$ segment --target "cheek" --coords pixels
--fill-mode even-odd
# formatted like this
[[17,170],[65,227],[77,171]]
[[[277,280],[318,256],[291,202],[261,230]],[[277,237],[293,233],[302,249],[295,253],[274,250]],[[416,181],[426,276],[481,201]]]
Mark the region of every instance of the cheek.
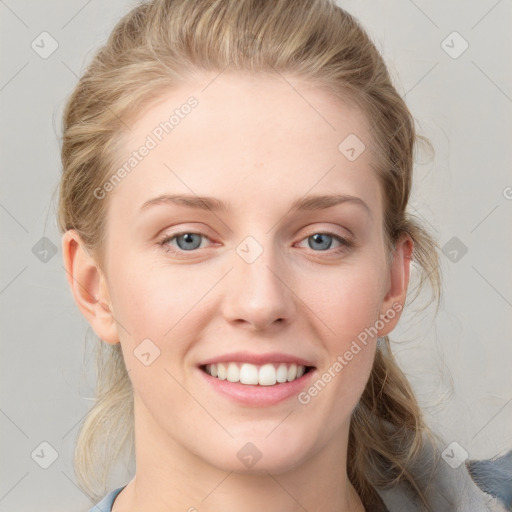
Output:
[[361,260],[361,265],[340,268],[336,275],[315,280],[316,286],[309,293],[305,302],[316,315],[309,314],[308,324],[314,321],[319,330],[317,334],[323,344],[327,356],[319,372],[319,377],[333,393],[332,398],[339,404],[355,404],[363,390],[370,373],[374,357],[377,337],[377,323],[382,302],[382,268],[375,264],[363,265]]
[[197,271],[186,271],[183,266],[176,265],[174,269],[164,265],[148,265],[147,261],[126,261],[115,270],[113,282],[116,292],[113,298],[116,314],[119,320],[133,336],[153,337],[160,339],[167,335],[181,319],[185,319],[187,314],[194,306],[205,292],[208,280],[201,279],[201,273]]
[[[194,317],[194,305],[202,294],[201,287],[184,279],[179,269],[151,268],[147,263],[125,262],[116,269],[113,281],[116,292],[113,300],[120,339],[125,363],[136,392],[143,400],[145,404],[176,405],[187,399],[172,376],[182,380],[182,376],[178,375],[177,368],[186,355],[192,332],[187,333],[191,326],[190,319]],[[155,395],[155,387],[160,391]]]
[[382,274],[377,265],[358,266],[354,265],[340,268],[338,272],[315,279],[315,286],[304,290],[303,294],[305,303],[312,309],[325,324],[330,337],[339,343],[341,348],[347,341],[354,339],[377,321],[382,302]]
[[[147,261],[139,261],[126,258],[112,273],[113,305],[126,366],[140,387],[147,378],[148,382],[157,375],[169,379],[163,370],[167,370],[173,374],[180,371],[178,367],[187,356],[187,352],[196,339],[203,320],[210,318],[211,311],[205,312],[210,298],[207,293],[218,280],[218,275],[181,265],[170,266],[163,263],[148,265]],[[144,359],[141,355],[149,352],[150,356],[146,356],[146,362],[151,361],[150,368],[144,366]]]
[[[349,421],[351,413],[361,397],[370,375],[376,348],[376,331],[371,330],[378,318],[380,301],[374,273],[358,274],[354,271],[344,279],[340,278],[339,284],[330,284],[325,294],[315,294],[314,309],[323,322],[316,321],[325,353],[325,358],[317,372],[317,378],[298,397],[299,402],[309,414],[307,420],[310,424],[311,431],[321,430],[327,440],[343,424]],[[324,419],[328,417],[330,421],[326,427]]]

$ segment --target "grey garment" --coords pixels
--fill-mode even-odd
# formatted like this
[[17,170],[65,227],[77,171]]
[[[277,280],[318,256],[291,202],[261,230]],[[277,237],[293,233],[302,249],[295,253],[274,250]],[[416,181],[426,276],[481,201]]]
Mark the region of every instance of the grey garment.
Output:
[[[427,442],[417,462],[411,469],[411,473],[415,475],[421,488],[426,489],[425,496],[433,512],[508,512],[512,510],[509,500],[512,492],[512,451],[503,457],[495,460],[470,461],[466,463],[462,463],[457,467],[451,467],[441,456],[441,444],[438,440],[439,445],[435,448]],[[420,500],[405,483],[401,483],[390,489],[376,489],[383,502],[381,510],[375,509],[370,512],[424,512],[425,509]]]
[[111,512],[113,504],[119,493],[125,488],[127,484],[123,486],[115,489],[108,494],[99,502],[91,508],[88,512]]
[[505,505],[506,509],[512,511],[512,449],[507,454],[494,460],[484,460],[470,461],[468,465],[469,473],[478,486],[487,493],[499,498]]

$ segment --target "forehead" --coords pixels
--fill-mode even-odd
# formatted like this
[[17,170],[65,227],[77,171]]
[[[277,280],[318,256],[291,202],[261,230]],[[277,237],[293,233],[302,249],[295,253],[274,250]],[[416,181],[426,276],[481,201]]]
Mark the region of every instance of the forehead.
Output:
[[122,140],[116,167],[124,166],[126,175],[115,188],[111,199],[120,206],[131,208],[163,193],[182,193],[214,196],[242,207],[267,207],[276,202],[276,193],[286,201],[311,193],[337,192],[361,196],[369,203],[380,205],[378,188],[373,161],[374,150],[367,119],[357,107],[348,101],[341,101],[326,91],[290,76],[237,74],[202,75],[196,80],[161,93],[147,108],[132,120],[129,131]]

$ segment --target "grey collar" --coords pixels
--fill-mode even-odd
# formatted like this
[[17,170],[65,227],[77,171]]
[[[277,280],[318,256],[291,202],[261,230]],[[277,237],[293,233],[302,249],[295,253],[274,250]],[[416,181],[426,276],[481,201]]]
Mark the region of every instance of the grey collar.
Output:
[[[441,456],[441,441],[435,449],[427,442],[420,456],[411,471],[416,477],[421,487],[426,490],[425,495],[431,507],[434,512],[512,512],[512,450],[497,460],[469,461],[449,465]],[[375,489],[383,501],[381,508],[383,512],[425,512],[421,500],[403,483],[392,488],[386,489]],[[374,509],[367,512],[382,512]],[[434,468],[431,472],[425,468]]]

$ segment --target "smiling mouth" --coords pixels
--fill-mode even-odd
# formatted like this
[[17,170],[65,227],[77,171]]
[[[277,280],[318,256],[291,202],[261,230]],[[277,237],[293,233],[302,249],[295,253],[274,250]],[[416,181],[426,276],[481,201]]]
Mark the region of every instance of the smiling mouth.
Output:
[[310,366],[298,365],[294,363],[269,363],[261,365],[256,365],[249,363],[226,362],[222,363],[201,365],[200,369],[207,374],[220,380],[226,380],[233,383],[237,383],[255,386],[272,386],[294,381],[313,370],[316,367]]

